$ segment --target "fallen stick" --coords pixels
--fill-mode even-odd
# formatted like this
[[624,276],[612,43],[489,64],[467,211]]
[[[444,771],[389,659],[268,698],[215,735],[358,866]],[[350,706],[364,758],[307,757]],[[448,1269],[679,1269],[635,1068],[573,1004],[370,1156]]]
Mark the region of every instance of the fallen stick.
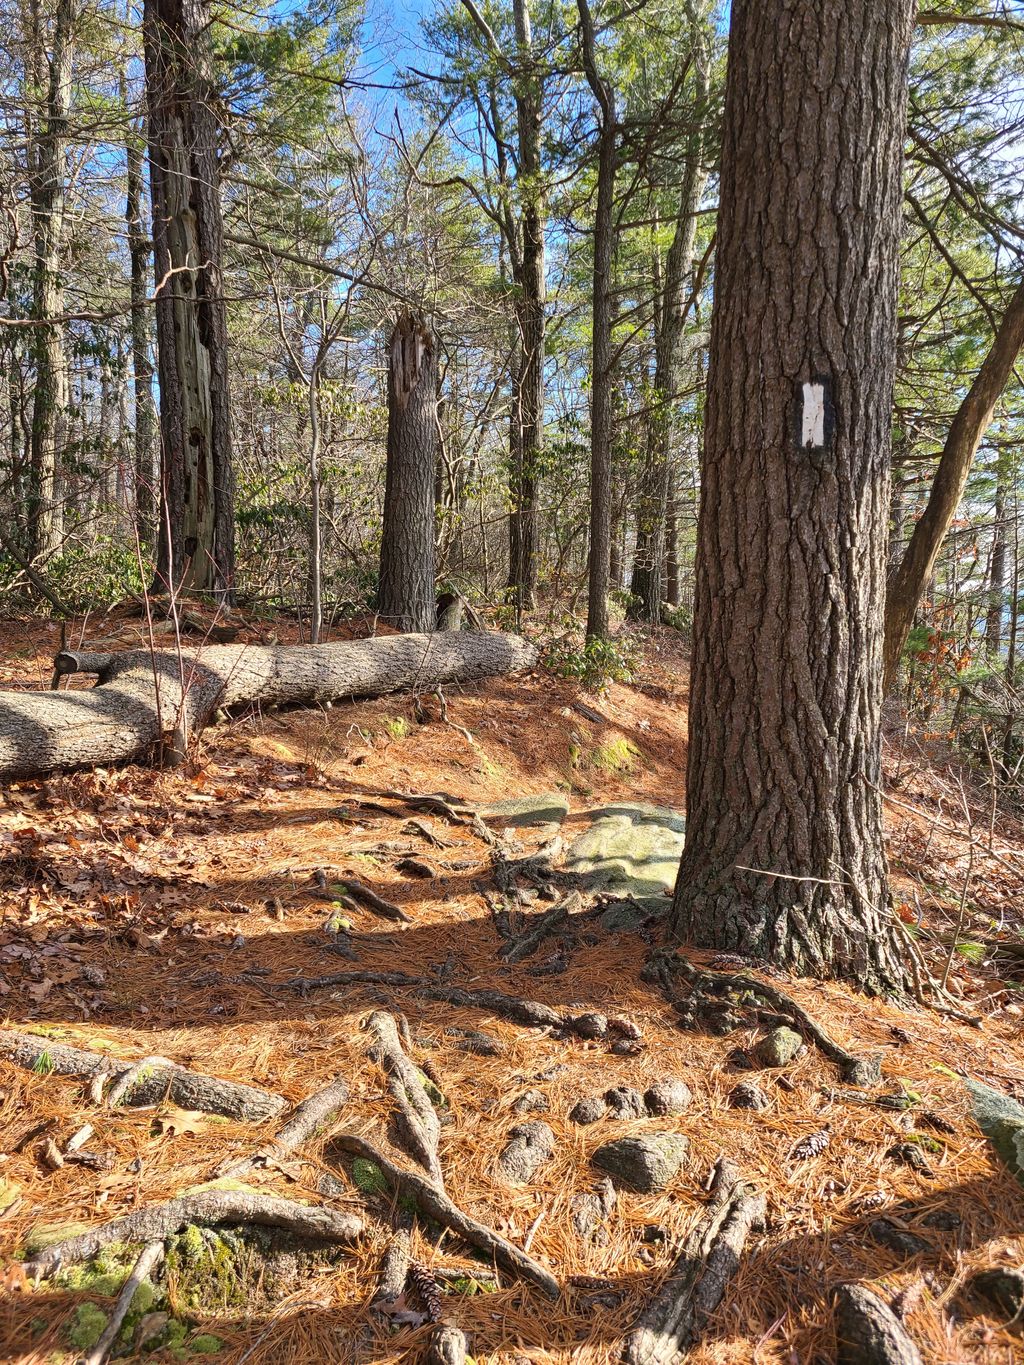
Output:
[[537,950],[544,938],[562,929],[568,921],[572,912],[577,910],[583,905],[583,896],[575,891],[562,902],[552,907],[532,921],[526,932],[518,939],[499,948],[498,955],[508,963],[516,963]]
[[419,1073],[405,1052],[394,1017],[385,1011],[374,1011],[366,1025],[374,1038],[369,1055],[388,1073],[390,1093],[397,1106],[397,1125],[401,1139],[401,1145],[440,1189],[444,1187],[444,1179],[439,1157],[440,1122]]
[[0,1058],[41,1075],[86,1076],[101,1080],[105,1076],[112,1076],[115,1089],[124,1074],[134,1072],[132,1083],[121,1097],[130,1107],[139,1107],[169,1100],[181,1108],[214,1114],[244,1122],[257,1123],[277,1115],[287,1105],[284,1097],[255,1087],[194,1072],[163,1059],[148,1059],[153,1069],[142,1071],[138,1062],[75,1048],[35,1035],[0,1032]]
[[350,898],[379,917],[394,922],[411,923],[412,919],[400,906],[386,900],[361,882],[351,877],[345,877],[337,883]]
[[448,1227],[467,1242],[485,1252],[504,1270],[539,1287],[552,1298],[557,1298],[560,1292],[557,1280],[550,1272],[494,1230],[476,1221],[457,1207],[445,1193],[420,1174],[400,1168],[365,1138],[340,1133],[333,1138],[332,1146],[337,1150],[361,1157],[374,1163],[394,1190],[399,1194],[413,1199],[421,1210],[436,1221]]
[[749,1233],[764,1226],[766,1200],[740,1174],[733,1164],[723,1157],[716,1163],[711,1201],[685,1239],[682,1250],[667,1280],[627,1337],[622,1354],[623,1365],[677,1365],[687,1357],[689,1347],[699,1338],[710,1315],[714,1312],[738,1266]]
[[119,1295],[108,1323],[94,1347],[81,1358],[81,1365],[102,1365],[117,1338],[136,1292],[141,1284],[164,1258],[164,1244],[161,1238],[148,1243],[139,1256]]
[[211,1226],[230,1224],[276,1227],[296,1235],[320,1240],[347,1243],[355,1240],[363,1230],[363,1220],[357,1215],[246,1191],[207,1190],[181,1196],[163,1204],[144,1207],[131,1214],[47,1247],[25,1262],[25,1267],[40,1276],[54,1273],[62,1264],[79,1263],[92,1259],[104,1247],[114,1242],[149,1242],[175,1234],[188,1225]]
[[722,973],[700,968],[678,957],[671,965],[679,970],[694,990],[710,989],[711,993],[720,995],[729,991],[749,992],[759,997],[790,1018],[805,1035],[811,1039],[824,1056],[839,1066],[844,1080],[851,1084],[866,1087],[879,1083],[881,1075],[879,1058],[859,1057],[840,1045],[792,998],[775,986],[743,973]]
[[294,1110],[291,1116],[270,1142],[248,1157],[224,1164],[217,1168],[217,1177],[242,1175],[289,1154],[302,1144],[323,1124],[332,1119],[348,1100],[349,1088],[345,1080],[337,1078],[301,1102]]
[[837,1365],[922,1365],[921,1354],[897,1316],[884,1302],[862,1285],[844,1284],[836,1289],[836,1307]]

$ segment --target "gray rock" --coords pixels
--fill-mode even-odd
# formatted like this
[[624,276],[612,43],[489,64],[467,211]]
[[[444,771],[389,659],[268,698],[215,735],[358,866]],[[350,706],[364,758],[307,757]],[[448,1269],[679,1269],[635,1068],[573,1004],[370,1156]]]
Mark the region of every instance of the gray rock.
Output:
[[580,1099],[569,1112],[569,1120],[580,1125],[589,1125],[601,1119],[607,1113],[607,1103],[604,1096],[591,1096]]
[[495,822],[514,827],[526,827],[551,824],[560,825],[568,815],[569,803],[565,796],[557,792],[549,792],[508,799],[479,810],[480,815]]
[[541,1121],[534,1121],[515,1126],[509,1132],[509,1140],[498,1159],[498,1171],[507,1183],[520,1185],[528,1183],[540,1167],[550,1159],[555,1149],[555,1136],[549,1125]]
[[759,1086],[754,1081],[742,1081],[736,1085],[730,1093],[729,1103],[732,1108],[748,1109],[756,1111],[764,1111],[770,1107],[769,1100]]
[[685,1137],[672,1133],[660,1133],[637,1137],[633,1136],[620,1138],[604,1144],[595,1151],[592,1157],[593,1164],[605,1171],[618,1183],[627,1185],[643,1193],[650,1193],[666,1188],[682,1167],[689,1145]]
[[614,1206],[616,1199],[614,1187],[609,1177],[603,1177],[596,1185],[594,1191],[580,1193],[574,1196],[571,1202],[573,1228],[579,1237],[603,1244],[607,1242],[607,1233],[601,1225]]
[[996,1267],[978,1273],[971,1277],[968,1287],[992,1303],[1006,1318],[1013,1318],[1019,1315],[1024,1307],[1024,1273],[1019,1269]]
[[794,1030],[785,1026],[772,1029],[758,1044],[755,1050],[755,1057],[762,1066],[777,1068],[787,1066],[798,1054],[804,1046],[802,1036]]
[[512,1112],[517,1115],[522,1115],[528,1113],[540,1113],[547,1112],[551,1106],[547,1096],[539,1090],[532,1089],[527,1091],[516,1100],[512,1107]]
[[649,1115],[658,1117],[678,1114],[686,1110],[692,1102],[692,1093],[684,1081],[678,1078],[667,1078],[650,1087],[645,1093],[644,1098],[646,1110]]
[[587,812],[593,822],[572,844],[566,856],[566,869],[580,875],[588,888],[637,897],[664,895],[673,889],[683,846],[685,822],[679,813],[664,808],[625,802]]
[[671,899],[663,894],[614,901],[608,904],[597,919],[599,924],[606,933],[622,933],[637,932],[653,917],[664,918],[671,906]]
[[621,1120],[627,1120],[645,1117],[647,1113],[644,1097],[640,1092],[630,1087],[617,1087],[608,1090],[604,1096],[609,1112],[609,1117]]
[[597,1012],[588,1012],[576,1017],[573,1021],[573,1031],[579,1036],[586,1039],[600,1039],[606,1036],[608,1029],[608,1020],[606,1016]]

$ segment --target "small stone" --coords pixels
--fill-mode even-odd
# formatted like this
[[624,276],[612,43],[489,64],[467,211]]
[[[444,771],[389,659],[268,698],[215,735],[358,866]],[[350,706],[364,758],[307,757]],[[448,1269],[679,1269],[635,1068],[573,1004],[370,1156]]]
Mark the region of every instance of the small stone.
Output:
[[842,1074],[843,1080],[850,1085],[863,1088],[870,1088],[881,1083],[881,1069],[880,1058],[876,1057],[869,1058],[854,1058],[842,1068]]
[[614,1206],[617,1197],[612,1182],[608,1177],[603,1177],[596,1185],[594,1191],[579,1193],[571,1199],[572,1221],[575,1232],[579,1237],[603,1244],[607,1242],[607,1233],[601,1225]]
[[927,1241],[885,1219],[879,1219],[870,1223],[866,1230],[868,1238],[873,1242],[890,1250],[903,1257],[910,1258],[930,1250],[930,1246]]
[[995,1306],[1000,1313],[1011,1319],[1019,1316],[1024,1306],[1024,1273],[1021,1269],[1003,1268],[993,1268],[976,1273],[969,1281],[969,1287]]
[[611,1046],[610,1051],[613,1055],[622,1056],[637,1056],[645,1050],[645,1044],[639,1040],[628,1038],[620,1038]]
[[597,1167],[607,1172],[615,1180],[643,1193],[650,1193],[666,1188],[682,1167],[689,1145],[685,1137],[670,1132],[639,1137],[624,1137],[604,1144],[593,1153],[592,1160]]
[[646,1244],[658,1244],[663,1243],[666,1239],[666,1231],[661,1225],[655,1224],[645,1225],[642,1234],[642,1241]]
[[692,1102],[692,1094],[685,1082],[677,1078],[668,1078],[653,1085],[645,1092],[644,1099],[646,1110],[649,1115],[658,1117],[679,1114],[686,1110]]
[[948,1208],[939,1208],[928,1213],[921,1218],[920,1222],[922,1227],[947,1232],[956,1231],[962,1224],[962,1218],[955,1210]]
[[754,1081],[740,1081],[729,1094],[729,1103],[731,1107],[759,1111],[767,1110],[770,1106],[768,1099],[760,1087]]
[[608,1020],[605,1015],[595,1012],[587,1012],[573,1019],[573,1032],[584,1039],[600,1039],[606,1036],[608,1029]]
[[527,1091],[516,1100],[512,1107],[512,1112],[517,1115],[522,1115],[528,1113],[540,1113],[547,1112],[551,1106],[547,1096],[539,1090],[532,1089]]
[[549,1125],[541,1121],[534,1121],[518,1125],[509,1131],[509,1140],[498,1159],[499,1174],[510,1184],[527,1184],[540,1167],[550,1159],[555,1149],[555,1136]]
[[620,1120],[629,1120],[645,1117],[647,1112],[643,1095],[638,1091],[630,1087],[617,1087],[608,1090],[605,1094],[604,1098],[609,1110],[609,1117]]
[[580,1099],[569,1112],[570,1121],[582,1125],[589,1125],[604,1117],[607,1111],[607,1103],[604,1096],[592,1096]]
[[772,1030],[758,1044],[755,1050],[755,1056],[761,1065],[767,1067],[783,1067],[792,1062],[804,1046],[802,1036],[794,1030],[784,1026]]

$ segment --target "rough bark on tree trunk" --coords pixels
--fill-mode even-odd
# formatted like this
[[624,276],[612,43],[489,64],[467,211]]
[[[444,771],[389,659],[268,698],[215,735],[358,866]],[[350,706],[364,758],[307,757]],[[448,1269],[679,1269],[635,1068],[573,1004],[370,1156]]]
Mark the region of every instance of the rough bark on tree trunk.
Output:
[[683,370],[683,338],[688,306],[686,286],[692,263],[698,210],[707,177],[703,167],[704,151],[703,123],[707,116],[709,51],[703,34],[696,27],[693,34],[697,77],[696,106],[698,126],[685,162],[674,236],[666,260],[661,305],[656,314],[655,375],[653,402],[651,455],[643,472],[637,510],[637,537],[631,588],[634,604],[629,615],[634,619],[657,624],[661,618],[668,530],[667,526],[671,460],[676,428],[674,416]]
[[1004,609],[1006,553],[1005,498],[1005,476],[1001,471],[998,476],[993,512],[993,526],[988,589],[989,602],[986,620],[986,652],[993,659],[998,657],[1002,640],[1002,622]]
[[976,452],[992,418],[993,412],[1024,345],[1024,279],[1012,297],[981,368],[957,412],[947,434],[924,513],[917,522],[901,562],[889,580],[885,616],[884,671],[886,689],[895,681],[902,650],[918,605],[931,578],[944,539],[961,500]]
[[230,603],[234,576],[234,481],[231,453],[226,314],[222,278],[223,233],[218,181],[216,95],[209,48],[210,15],[207,0],[144,0],[144,29],[154,256],[160,413],[162,503],[156,573],[162,587],[214,593]]
[[65,308],[61,257],[65,204],[65,174],[77,0],[59,0],[55,13],[44,121],[34,152],[31,202],[35,248],[32,316],[45,324],[35,329],[34,354],[36,368],[32,423],[31,488],[29,511],[32,555],[50,555],[59,548],[63,527],[62,509],[58,496],[58,459],[63,440],[68,404],[68,381],[64,342],[64,323],[57,320]]
[[686,839],[671,918],[676,936],[810,974],[845,979],[872,991],[907,990],[907,979],[889,906],[880,796],[881,664],[904,115],[913,0],[733,1],[722,154],[721,199],[696,576]]
[[592,359],[590,493],[587,639],[602,639],[608,636],[608,587],[611,543],[612,451],[612,276],[615,229],[613,220],[616,165],[617,119],[614,90],[597,70],[594,27],[587,0],[578,0],[585,70],[589,85],[600,108],[600,126],[592,288]]
[[171,653],[132,651],[111,655],[58,655],[58,670],[99,673],[99,685],[90,690],[49,692],[0,692],[0,777],[124,761],[141,756],[173,734],[179,746],[201,730],[217,708],[251,702],[283,704],[324,701],[468,681],[530,667],[536,660],[536,647],[516,636],[479,632],[446,632],[435,635],[392,636],[329,645],[268,647],[223,645]]
[[143,207],[143,131],[133,124],[129,129],[126,140],[126,198],[125,213],[131,272],[131,335],[134,420],[135,502],[141,535],[152,534],[155,524],[157,474],[154,457],[155,412],[153,394],[153,365],[150,352],[150,331],[146,284],[150,252],[150,242],[144,226]]
[[407,312],[400,316],[390,339],[388,377],[388,419],[387,462],[377,610],[381,620],[402,631],[431,632],[436,624],[434,483],[437,443],[437,360],[434,338],[423,322]]

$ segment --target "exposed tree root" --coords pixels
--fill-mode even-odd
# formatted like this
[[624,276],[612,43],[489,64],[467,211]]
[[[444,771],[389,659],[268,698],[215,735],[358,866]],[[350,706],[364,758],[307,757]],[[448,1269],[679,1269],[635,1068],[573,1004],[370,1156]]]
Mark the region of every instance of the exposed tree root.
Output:
[[359,907],[366,909],[378,917],[390,921],[408,923],[412,922],[411,917],[399,906],[382,898],[378,894],[358,880],[346,876],[340,882],[351,899],[358,903]]
[[439,1324],[433,1329],[427,1354],[427,1365],[465,1365],[468,1352],[468,1345],[465,1333],[454,1325]]
[[509,995],[497,990],[487,989],[473,991],[457,987],[440,985],[425,978],[398,971],[355,970],[338,972],[316,977],[296,977],[285,983],[286,987],[304,996],[314,990],[363,984],[372,984],[411,989],[424,998],[485,1011],[529,1027],[546,1028],[590,1039],[603,1037],[611,1026],[638,1038],[639,1030],[627,1020],[617,1019],[612,1026],[600,1014],[586,1013],[579,1015],[565,1014],[541,1002]]
[[507,963],[516,963],[536,951],[546,937],[562,930],[567,924],[571,914],[579,910],[583,904],[583,896],[578,892],[573,892],[564,901],[552,907],[532,921],[524,934],[513,942],[503,945],[499,950],[499,954]]
[[711,1201],[687,1237],[673,1270],[626,1340],[622,1357],[626,1365],[673,1365],[684,1360],[691,1345],[699,1338],[711,1313],[718,1307],[730,1280],[736,1272],[749,1232],[763,1227],[766,1209],[765,1200],[739,1173],[733,1164],[722,1156],[716,1165]]
[[394,1017],[384,1011],[375,1011],[366,1024],[374,1039],[369,1054],[388,1073],[390,1093],[397,1106],[396,1120],[402,1147],[423,1169],[434,1184],[443,1189],[444,1181],[438,1153],[440,1126],[437,1113],[428,1095],[418,1071],[405,1052]]
[[116,1341],[123,1322],[131,1307],[132,1301],[139,1286],[164,1258],[164,1244],[162,1238],[148,1242],[137,1260],[119,1295],[107,1325],[95,1346],[85,1354],[80,1365],[102,1365]]
[[76,766],[122,762],[143,756],[170,737],[178,754],[220,708],[254,702],[289,704],[328,701],[351,696],[370,696],[504,674],[530,666],[536,659],[536,646],[516,636],[481,632],[444,632],[435,635],[409,634],[314,646],[217,645],[163,652],[136,650],[106,655],[66,652],[56,660],[57,672],[96,672],[99,684],[91,690],[61,692],[0,692],[0,776],[33,775]]
[[169,1236],[189,1225],[214,1226],[222,1224],[253,1225],[279,1228],[294,1235],[324,1241],[348,1243],[357,1239],[364,1229],[363,1220],[357,1215],[249,1192],[213,1189],[185,1195],[163,1204],[144,1207],[129,1215],[45,1248],[26,1262],[26,1268],[40,1275],[53,1274],[62,1264],[77,1263],[91,1259],[104,1247],[114,1242],[148,1242]]
[[878,1084],[881,1078],[880,1061],[875,1057],[865,1058],[852,1053],[838,1043],[791,997],[775,986],[745,973],[723,973],[700,968],[678,956],[662,956],[652,966],[656,975],[665,967],[669,974],[677,973],[686,979],[692,991],[719,996],[732,992],[749,994],[763,1000],[814,1043],[824,1056],[839,1066],[843,1079],[852,1085],[867,1087]]
[[363,1138],[347,1134],[338,1134],[331,1143],[335,1149],[373,1162],[396,1193],[414,1199],[419,1209],[439,1223],[450,1228],[463,1239],[492,1257],[496,1264],[506,1271],[539,1287],[553,1299],[559,1296],[558,1282],[550,1272],[494,1230],[476,1221],[457,1207],[445,1193],[420,1174],[400,1168],[370,1142]]
[[839,1287],[836,1292],[837,1365],[923,1365],[920,1352],[895,1313],[878,1297],[862,1285],[848,1284]]
[[[99,1084],[106,1075],[113,1079],[112,1095],[117,1094],[117,1101],[135,1108],[167,1099],[182,1108],[214,1114],[244,1122],[257,1123],[277,1115],[287,1104],[282,1096],[240,1083],[196,1073],[165,1059],[151,1058],[132,1063],[112,1056],[74,1048],[36,1035],[0,1032],[0,1058],[43,1075],[50,1074],[94,1077]],[[129,1084],[121,1086],[124,1076],[129,1076]]]
[[217,1175],[237,1177],[288,1155],[301,1145],[320,1127],[332,1119],[348,1100],[349,1086],[343,1078],[337,1078],[320,1090],[309,1096],[296,1107],[288,1120],[271,1141],[251,1156],[224,1163],[217,1168]]

